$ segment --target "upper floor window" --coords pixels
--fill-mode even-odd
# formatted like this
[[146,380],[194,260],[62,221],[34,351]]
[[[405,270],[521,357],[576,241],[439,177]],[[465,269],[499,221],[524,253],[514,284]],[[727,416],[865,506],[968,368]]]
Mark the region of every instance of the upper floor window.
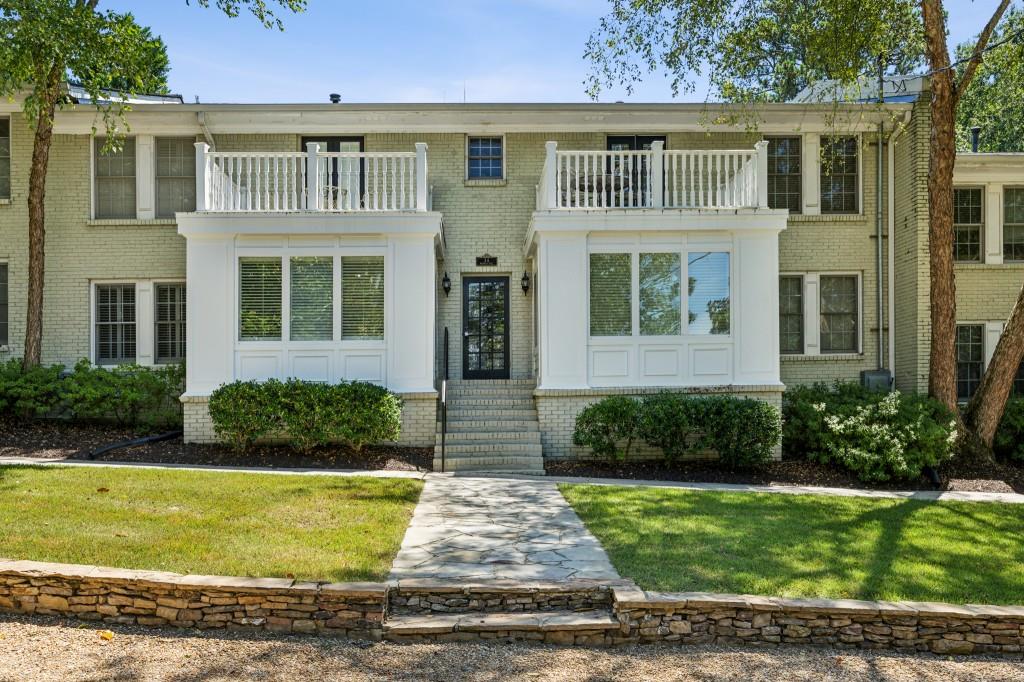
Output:
[[136,362],[136,284],[105,284],[97,285],[95,291],[95,312],[96,364],[115,364]]
[[1024,261],[1024,188],[1004,188],[1004,210],[1003,243],[1004,261]]
[[802,184],[801,139],[798,135],[791,137],[768,137],[768,206],[773,209],[787,209],[792,213],[800,213],[802,209]]
[[123,219],[136,217],[136,152],[135,141],[131,138],[123,140],[119,149],[104,151],[105,139],[98,138],[94,140],[95,175],[94,180],[95,192],[94,215],[96,219]]
[[196,168],[194,138],[156,138],[156,218],[173,218],[176,212],[194,212],[196,200],[195,193],[196,189],[195,176]]
[[0,199],[11,199],[11,118],[0,118]]
[[468,137],[468,155],[467,178],[472,179],[503,179],[503,139],[499,137]]
[[954,260],[961,262],[979,262],[981,258],[981,238],[983,217],[982,206],[982,190],[978,188],[954,188]]
[[859,191],[859,164],[858,153],[859,145],[857,136],[821,136],[821,166],[820,170],[821,214],[856,214],[859,209],[858,195]]
[[985,326],[980,324],[963,324],[956,327],[955,349],[957,378],[956,383],[958,400],[967,401],[972,397],[980,384],[981,378],[984,371],[984,338]]

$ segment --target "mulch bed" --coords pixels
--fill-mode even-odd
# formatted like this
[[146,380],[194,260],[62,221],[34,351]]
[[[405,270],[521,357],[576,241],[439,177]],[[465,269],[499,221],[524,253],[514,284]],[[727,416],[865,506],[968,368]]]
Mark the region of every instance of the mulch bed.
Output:
[[[240,454],[225,446],[205,444],[185,444],[180,437],[171,440],[115,450],[99,455],[94,461],[106,461],[226,466],[257,466],[264,467],[428,471],[432,468],[433,449],[390,446],[367,446],[360,454],[340,445],[315,449],[306,455],[282,445],[260,445]],[[24,421],[0,421],[0,457],[27,457],[31,458],[88,460],[90,452],[95,448],[115,442],[133,439],[146,434],[109,425],[68,423],[54,420]]]
[[[612,464],[599,461],[574,461],[548,462],[545,467],[548,475],[622,479],[767,485],[774,484],[891,490],[933,490],[937,488],[925,477],[912,481],[904,481],[875,484],[865,484],[849,473],[836,467],[803,460],[785,460],[780,462],[772,462],[755,469],[730,471],[722,468],[712,462],[691,462],[671,464],[657,461],[643,461]],[[940,471],[941,490],[1018,493],[1024,493],[1024,468],[1000,463],[994,465],[968,462],[952,462]]]

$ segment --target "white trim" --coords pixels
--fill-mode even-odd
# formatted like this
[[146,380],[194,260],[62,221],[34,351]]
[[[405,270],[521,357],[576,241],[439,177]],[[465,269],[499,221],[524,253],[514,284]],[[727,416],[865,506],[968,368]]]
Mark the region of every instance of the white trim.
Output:
[[[806,134],[795,133],[791,134],[777,133],[775,134],[766,134],[762,135],[762,139],[769,142],[773,139],[798,139],[800,147],[800,193],[799,202],[801,209],[801,213],[791,213],[790,216],[803,215],[803,211],[805,206],[806,188],[805,187],[806,181],[804,169],[805,165],[804,152],[805,146]],[[765,183],[768,179],[768,173],[765,176]]]
[[[778,277],[799,276],[802,280],[804,339],[804,353],[779,353],[784,358],[798,358],[813,357],[830,358],[834,357],[838,359],[863,356],[864,322],[863,272],[855,271],[781,271]],[[821,276],[849,276],[856,277],[857,305],[857,348],[853,351],[821,352],[820,309],[820,280]]]
[[[814,213],[828,218],[835,216],[855,215],[859,216],[863,215],[864,197],[864,175],[863,171],[864,153],[864,140],[863,133],[842,131],[836,131],[818,135],[818,142],[817,157],[814,162],[815,182],[817,186],[817,211]],[[826,213],[821,210],[821,196],[822,190],[820,182],[821,176],[821,160],[820,138],[847,138],[849,137],[855,138],[857,145],[857,177],[856,206],[853,212],[836,212]]]
[[[187,282],[180,278],[153,278],[149,279],[129,278],[114,279],[106,278],[98,278],[88,280],[89,294],[89,363],[96,367],[114,367],[118,364],[98,364],[96,354],[96,287],[102,285],[118,285],[133,284],[135,288],[135,306],[136,352],[134,364],[151,367],[173,364],[173,363],[156,363],[155,330],[155,284],[179,284],[185,286],[187,295]],[[148,294],[148,302],[143,302]]]
[[[504,182],[508,180],[507,173],[507,142],[505,133],[495,133],[466,133],[464,140],[464,181],[472,183],[479,182],[484,186],[489,182],[497,184],[499,180]],[[500,138],[501,142],[501,178],[485,177],[471,178],[469,174],[469,146],[471,138]]]
[[131,218],[97,218],[96,213],[96,149],[96,144],[99,139],[106,139],[107,136],[91,134],[90,139],[90,167],[89,171],[90,183],[90,221],[101,220],[140,220],[140,208],[139,194],[140,190],[139,157],[139,149],[136,142],[137,136],[129,135],[124,137],[124,145],[130,143],[135,146],[136,159],[135,164],[135,179],[136,183],[135,202],[135,216]]
[[[984,184],[954,184],[954,202],[953,211],[954,245],[955,243],[955,227],[959,225],[968,226],[973,226],[973,223],[956,223],[956,209],[955,194],[957,190],[981,190],[981,221],[978,225],[980,242],[979,249],[979,259],[967,261],[957,260],[955,250],[953,256],[953,261],[955,265],[990,263],[988,250],[991,242],[991,237],[989,233],[993,226],[993,222],[997,228],[999,222],[990,220],[991,210],[989,203],[989,188]],[[1000,261],[1001,259],[1001,242],[1000,244]]]

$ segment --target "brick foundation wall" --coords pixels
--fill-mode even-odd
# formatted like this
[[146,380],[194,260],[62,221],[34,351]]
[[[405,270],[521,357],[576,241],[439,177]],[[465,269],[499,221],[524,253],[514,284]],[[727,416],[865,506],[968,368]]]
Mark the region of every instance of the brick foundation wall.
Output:
[[[544,457],[551,460],[574,459],[590,459],[595,457],[589,449],[572,445],[572,436],[577,415],[586,407],[610,395],[640,396],[667,390],[675,390],[697,396],[715,394],[757,399],[767,402],[781,411],[783,385],[773,386],[728,386],[677,388],[613,388],[570,390],[551,390],[539,389],[534,392],[541,432]],[[651,448],[642,443],[634,443],[630,455],[631,459],[661,459],[663,455],[659,449]],[[773,459],[781,460],[781,442],[775,448]],[[711,454],[705,457],[695,454],[688,459],[700,459],[715,456]]]
[[381,639],[387,592],[384,584],[303,582],[290,579],[204,576],[22,561],[0,561],[0,610],[20,613],[65,616],[107,623],[209,629],[252,630],[339,635],[354,639]]
[[[399,394],[403,401],[401,420],[401,431],[397,444],[410,447],[429,447],[434,444],[436,428],[436,393],[432,392]],[[188,443],[216,443],[217,439],[208,407],[209,398],[205,396],[183,396],[181,400],[183,404],[184,426],[184,440]]]

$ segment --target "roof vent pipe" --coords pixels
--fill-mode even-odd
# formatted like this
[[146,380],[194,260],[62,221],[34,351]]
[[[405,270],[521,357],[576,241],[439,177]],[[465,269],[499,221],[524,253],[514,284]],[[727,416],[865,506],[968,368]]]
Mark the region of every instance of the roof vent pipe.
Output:
[[980,136],[981,128],[980,126],[974,126],[970,128],[971,136],[971,149],[973,153],[977,153],[979,150],[979,140]]
[[329,96],[330,102],[333,104],[339,104],[341,100],[341,95],[337,93],[331,93]]

